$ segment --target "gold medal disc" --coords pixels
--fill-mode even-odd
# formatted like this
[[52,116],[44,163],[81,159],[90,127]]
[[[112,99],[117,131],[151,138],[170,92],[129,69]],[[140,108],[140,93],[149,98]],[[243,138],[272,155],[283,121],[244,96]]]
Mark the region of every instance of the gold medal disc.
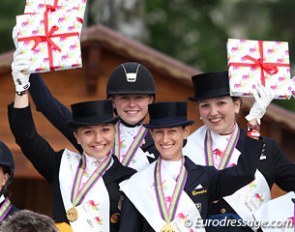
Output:
[[161,228],[160,232],[175,232],[175,230],[173,226],[169,223],[167,223]]
[[111,223],[115,224],[119,222],[120,216],[120,214],[119,213],[116,213],[112,214],[110,219],[111,221]]
[[76,208],[74,207],[72,208],[71,208],[68,210],[66,215],[68,220],[71,222],[73,222],[77,220],[78,216],[78,212]]

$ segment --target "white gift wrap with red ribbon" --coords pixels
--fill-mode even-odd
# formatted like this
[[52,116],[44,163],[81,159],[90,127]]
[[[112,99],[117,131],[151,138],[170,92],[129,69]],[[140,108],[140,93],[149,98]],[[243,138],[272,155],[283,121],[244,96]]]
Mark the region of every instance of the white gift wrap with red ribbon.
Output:
[[39,13],[43,13],[48,10],[53,11],[62,11],[70,13],[74,10],[75,11],[77,11],[76,14],[77,19],[82,23],[83,21],[85,11],[87,2],[87,0],[26,0],[26,2],[24,12],[26,14]]
[[295,76],[293,76],[291,80],[291,91],[294,98],[295,98]]
[[228,39],[227,46],[228,66],[230,89],[231,96],[253,97],[252,92],[259,84],[265,86],[273,91],[276,99],[289,99],[292,95],[291,89],[290,72],[289,51],[287,42],[275,41],[266,41],[234,39]]
[[38,73],[77,68],[82,67],[81,51],[80,44],[80,30],[81,24],[76,19],[76,15],[60,11],[50,12],[52,11],[47,11],[44,13],[36,14],[20,15],[16,17],[18,32],[18,47],[23,47],[23,53],[29,55],[32,59],[32,65],[29,71],[31,73]]

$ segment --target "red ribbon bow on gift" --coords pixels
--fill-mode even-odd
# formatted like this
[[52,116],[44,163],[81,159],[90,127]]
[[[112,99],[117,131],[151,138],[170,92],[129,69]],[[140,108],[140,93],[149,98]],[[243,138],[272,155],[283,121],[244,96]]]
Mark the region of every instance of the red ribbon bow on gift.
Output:
[[264,72],[265,72],[271,75],[276,74],[278,71],[278,66],[283,67],[287,67],[291,66],[289,64],[275,63],[264,63],[264,59],[263,54],[264,56],[263,47],[263,41],[258,41],[259,48],[260,58],[256,59],[254,57],[247,55],[243,56],[242,59],[243,60],[249,60],[253,62],[254,63],[235,63],[233,62],[228,64],[229,68],[231,66],[238,66],[255,68],[259,67],[261,71],[261,77],[260,75],[261,83],[264,87],[265,85],[265,77]]
[[36,48],[39,44],[39,43],[43,42],[47,42],[51,46],[53,47],[60,52],[61,52],[60,46],[59,48],[54,42],[53,42],[51,38],[53,37],[53,33],[59,29],[59,27],[58,26],[55,26],[51,27],[50,31],[44,36],[35,36],[34,39],[35,43],[31,50],[35,50]]

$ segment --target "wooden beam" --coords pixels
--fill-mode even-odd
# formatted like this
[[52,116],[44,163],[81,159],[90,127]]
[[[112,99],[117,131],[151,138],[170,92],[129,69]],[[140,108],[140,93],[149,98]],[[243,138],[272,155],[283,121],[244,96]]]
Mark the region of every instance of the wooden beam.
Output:
[[86,88],[87,92],[89,95],[93,95],[96,93],[97,89],[98,78],[99,78],[101,72],[100,68],[101,58],[101,50],[100,46],[97,43],[93,44],[93,43],[86,46],[84,48],[85,54],[86,56],[84,60],[84,64],[82,64],[86,67],[85,71],[86,79]]

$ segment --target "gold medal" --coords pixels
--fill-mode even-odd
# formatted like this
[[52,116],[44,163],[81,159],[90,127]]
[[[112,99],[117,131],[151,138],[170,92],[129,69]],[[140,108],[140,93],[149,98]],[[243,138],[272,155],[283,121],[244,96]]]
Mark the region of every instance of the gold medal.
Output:
[[71,222],[73,222],[77,220],[78,216],[78,212],[76,208],[74,207],[72,208],[71,208],[67,211],[66,215],[68,220]]
[[111,223],[115,224],[119,222],[120,216],[120,214],[119,213],[116,213],[112,214],[110,219],[111,221]]
[[169,223],[167,223],[161,228],[160,232],[175,232],[175,230],[173,226]]

